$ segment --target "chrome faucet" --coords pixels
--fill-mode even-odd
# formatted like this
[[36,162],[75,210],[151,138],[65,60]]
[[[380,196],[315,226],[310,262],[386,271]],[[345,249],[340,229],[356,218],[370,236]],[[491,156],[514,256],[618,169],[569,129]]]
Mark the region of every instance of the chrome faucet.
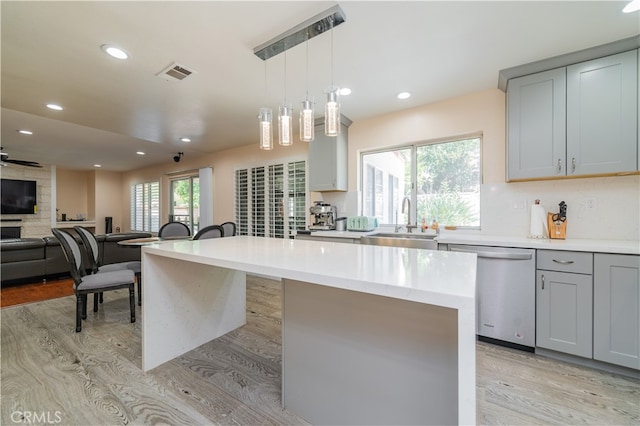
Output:
[[417,228],[417,225],[412,225],[411,220],[411,201],[409,197],[404,197],[404,198],[402,202],[402,213],[406,212],[407,216],[407,225],[406,223],[407,232],[411,233],[413,228]]

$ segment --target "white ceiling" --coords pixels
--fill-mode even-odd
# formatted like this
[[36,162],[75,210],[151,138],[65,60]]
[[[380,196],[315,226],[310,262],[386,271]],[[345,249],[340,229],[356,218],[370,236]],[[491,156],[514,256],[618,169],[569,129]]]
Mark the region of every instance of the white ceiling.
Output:
[[[253,54],[254,48],[337,3],[314,1],[202,2],[126,1],[57,2],[1,1],[1,64],[2,146],[12,159],[30,160],[61,167],[90,170],[98,162],[104,170],[125,171],[167,162],[180,150],[186,158],[246,144],[258,145],[256,112],[265,102],[265,63]],[[498,86],[499,70],[637,35],[640,31],[640,13],[622,14],[626,1],[447,2],[340,1],[347,21],[333,30],[334,84],[351,88],[353,94],[342,98],[342,113],[354,121]],[[323,92],[331,83],[331,34],[326,32],[308,42],[310,95],[317,99],[316,116],[323,114]],[[304,43],[286,52],[287,98],[297,109],[306,94],[306,47]],[[284,96],[284,54],[266,61],[266,103],[276,111]],[[183,81],[166,81],[154,75],[175,61],[197,72]],[[100,46],[106,43],[118,44],[131,55],[127,61],[116,60],[101,52]],[[66,110],[58,112],[44,108],[47,102],[60,103]],[[413,93],[409,100],[398,101],[394,94],[405,90]],[[33,130],[33,136],[19,135],[18,129]],[[178,141],[183,135],[193,140],[189,145]],[[143,158],[134,154],[138,149],[147,153]]]

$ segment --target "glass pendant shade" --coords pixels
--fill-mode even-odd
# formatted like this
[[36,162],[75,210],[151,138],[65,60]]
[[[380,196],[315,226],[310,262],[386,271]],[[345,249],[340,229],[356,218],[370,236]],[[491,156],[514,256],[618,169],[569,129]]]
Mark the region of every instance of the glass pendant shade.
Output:
[[258,117],[259,121],[260,141],[260,148],[264,150],[269,150],[273,149],[273,142],[272,119],[272,110],[268,108],[260,108]]
[[310,142],[314,140],[314,115],[313,102],[308,100],[302,101],[302,107],[300,111],[299,121],[300,133],[300,140],[306,142]]
[[327,92],[327,99],[325,107],[325,135],[334,137],[340,134],[340,109],[338,89],[332,87]]
[[292,107],[288,106],[280,106],[279,109],[278,123],[279,137],[279,144],[283,146],[290,146],[293,144],[292,127],[292,121],[293,111]]

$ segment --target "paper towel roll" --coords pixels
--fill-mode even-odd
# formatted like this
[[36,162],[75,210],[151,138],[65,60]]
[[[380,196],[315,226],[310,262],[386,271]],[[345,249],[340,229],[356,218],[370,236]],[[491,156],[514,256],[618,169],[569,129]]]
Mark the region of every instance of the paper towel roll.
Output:
[[532,238],[547,238],[548,234],[546,219],[546,213],[544,208],[539,204],[535,204],[531,206],[530,228],[529,237]]

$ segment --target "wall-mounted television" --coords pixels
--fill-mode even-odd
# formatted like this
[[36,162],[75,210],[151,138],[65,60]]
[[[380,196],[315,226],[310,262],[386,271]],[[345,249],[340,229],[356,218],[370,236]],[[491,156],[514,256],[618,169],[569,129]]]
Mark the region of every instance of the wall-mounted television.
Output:
[[0,214],[35,214],[37,211],[37,199],[36,195],[37,189],[37,181],[6,179],[2,178],[0,185]]

